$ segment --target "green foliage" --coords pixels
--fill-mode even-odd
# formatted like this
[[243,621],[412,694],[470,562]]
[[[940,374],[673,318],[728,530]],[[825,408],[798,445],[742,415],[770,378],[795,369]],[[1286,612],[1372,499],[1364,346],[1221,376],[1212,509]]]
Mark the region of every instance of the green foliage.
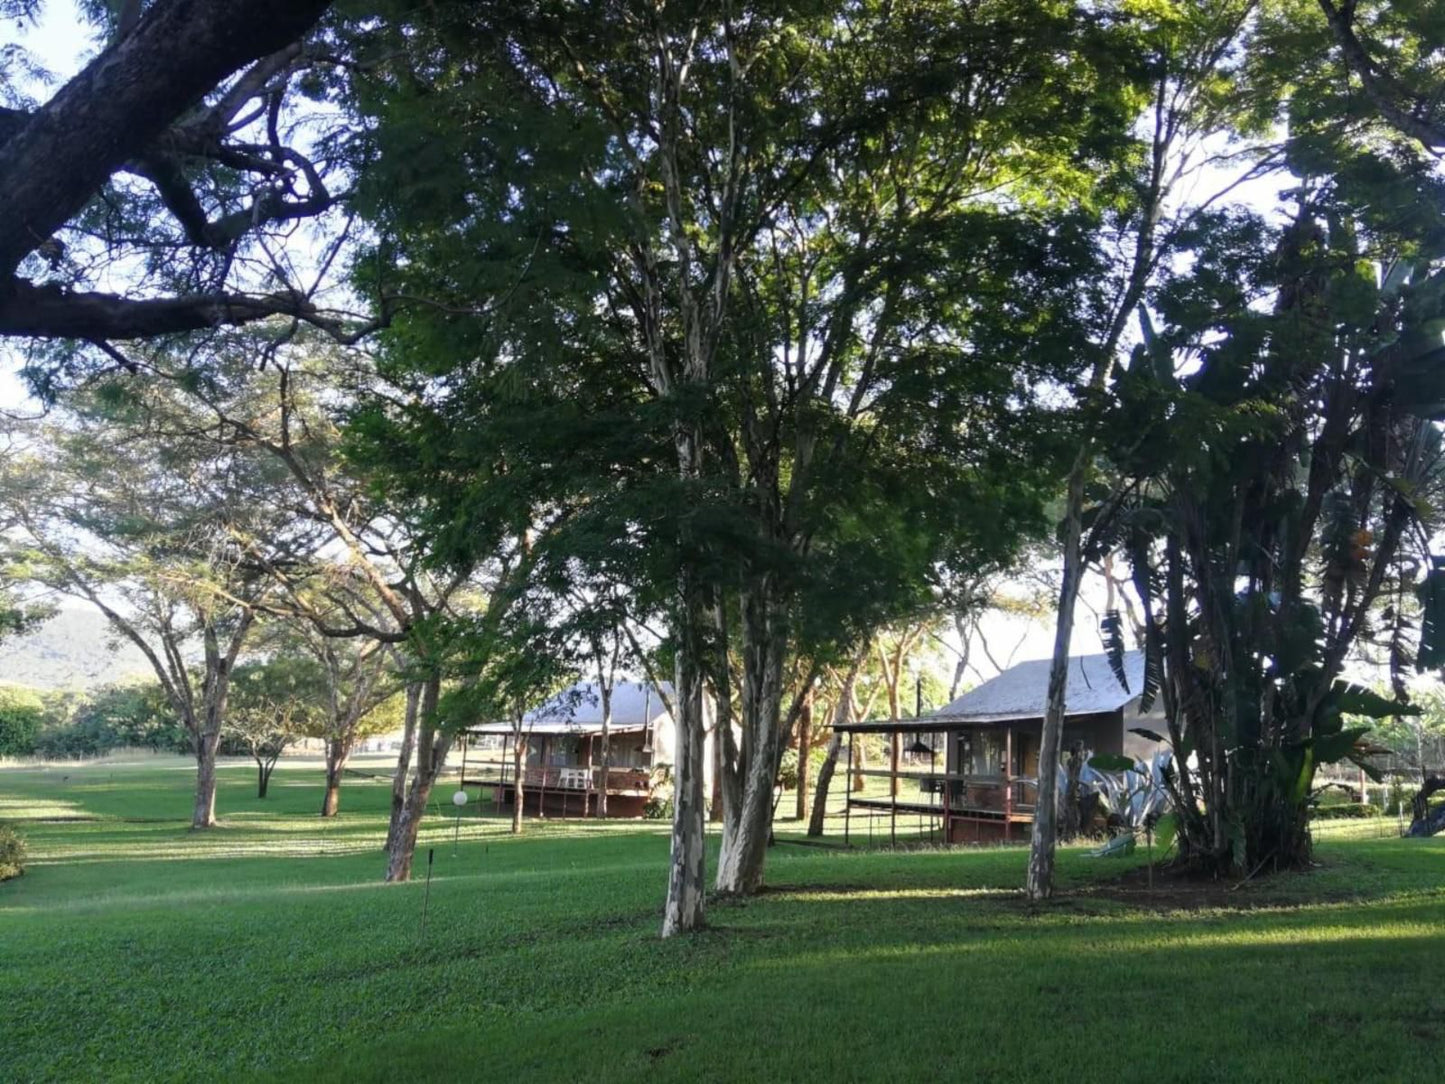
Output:
[[[1115,384],[1115,463],[1136,492],[1096,532],[1104,547],[1125,549],[1149,618],[1146,638],[1170,664],[1163,678],[1172,712],[1169,738],[1181,755],[1181,848],[1188,855],[1247,874],[1260,862],[1302,864],[1308,857],[1307,802],[1318,765],[1348,759],[1376,777],[1364,726],[1347,726],[1348,718],[1384,719],[1415,713],[1398,695],[1383,696],[1340,679],[1341,668],[1380,613],[1389,630],[1392,671],[1402,673],[1413,645],[1404,616],[1415,570],[1432,562],[1424,547],[1436,529],[1445,482],[1433,392],[1396,382],[1433,355],[1445,309],[1437,281],[1445,260],[1440,231],[1420,234],[1418,221],[1374,219],[1376,189],[1346,173],[1344,162],[1320,160],[1287,223],[1276,229],[1220,213],[1211,232],[1188,239],[1196,264],[1158,290],[1147,342]],[[1433,619],[1427,612],[1415,662],[1432,658]],[[1225,807],[1212,817],[1204,795]],[[1410,270],[1393,273],[1408,252]],[[1431,607],[1428,577],[1420,597]],[[1347,376],[1344,358],[1361,371]]]
[[0,684],[0,756],[26,756],[36,751],[36,743],[46,717],[45,706],[39,693],[23,686]]
[[1097,754],[1089,758],[1088,765],[1098,771],[1117,772],[1133,770],[1137,764],[1132,757],[1114,754]]
[[187,753],[192,749],[191,738],[175,717],[174,711],[159,683],[153,682],[123,682],[83,694],[65,715],[54,714],[37,739],[36,751],[39,755],[53,759],[99,756],[120,748],[144,748],[156,751]]
[[1356,802],[1317,806],[1311,813],[1311,820],[1358,819],[1377,817],[1382,815],[1382,810],[1378,805]]
[[24,839],[8,824],[0,823],[0,883],[24,873],[26,863],[27,851]]

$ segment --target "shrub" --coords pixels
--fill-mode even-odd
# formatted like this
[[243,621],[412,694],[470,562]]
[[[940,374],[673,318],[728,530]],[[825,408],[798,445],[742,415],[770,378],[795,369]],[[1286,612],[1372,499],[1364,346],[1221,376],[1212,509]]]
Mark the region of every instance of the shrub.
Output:
[[27,756],[35,751],[36,739],[45,718],[44,704],[38,693],[31,689],[17,685],[0,685],[0,756]]
[[0,882],[18,876],[24,872],[26,850],[23,838],[8,825],[0,824]]
[[108,686],[87,695],[75,708],[68,719],[55,721],[41,732],[35,742],[35,751],[44,757],[55,759],[100,756],[120,747],[146,747],[153,750],[185,753],[191,751],[188,735],[175,721],[159,685],[153,682],[137,682]]
[[1355,802],[1354,803],[1330,805],[1317,807],[1313,812],[1312,817],[1316,820],[1351,819],[1380,816],[1382,812],[1380,806]]
[[1398,815],[1408,810],[1410,803],[1410,798],[1407,794],[1403,781],[1397,775],[1390,782],[1385,810],[1386,814],[1393,816]]

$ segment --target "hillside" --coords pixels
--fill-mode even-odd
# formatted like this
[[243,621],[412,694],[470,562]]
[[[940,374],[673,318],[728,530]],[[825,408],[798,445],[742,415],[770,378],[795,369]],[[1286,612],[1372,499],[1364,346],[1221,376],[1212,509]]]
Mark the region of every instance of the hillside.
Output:
[[90,688],[107,684],[139,674],[147,675],[152,672],[143,654],[131,644],[116,644],[108,624],[100,615],[88,609],[64,608],[43,626],[26,635],[0,640],[0,681],[47,689]]

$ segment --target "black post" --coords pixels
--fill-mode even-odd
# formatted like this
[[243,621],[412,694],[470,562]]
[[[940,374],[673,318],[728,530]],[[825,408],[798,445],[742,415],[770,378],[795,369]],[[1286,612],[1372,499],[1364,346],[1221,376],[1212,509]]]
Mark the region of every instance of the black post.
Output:
[[427,874],[424,897],[424,904],[421,919],[420,936],[424,939],[428,905],[429,903],[429,893],[434,857],[434,848],[429,848],[428,853],[428,859]]

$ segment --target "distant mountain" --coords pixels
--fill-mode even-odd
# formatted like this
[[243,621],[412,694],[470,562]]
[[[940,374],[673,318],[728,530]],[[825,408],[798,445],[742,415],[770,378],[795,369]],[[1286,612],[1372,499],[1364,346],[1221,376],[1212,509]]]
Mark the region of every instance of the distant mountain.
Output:
[[89,609],[63,608],[48,622],[26,635],[0,639],[0,681],[48,689],[85,689],[104,685],[139,675],[150,676],[152,671],[144,655],[129,642],[117,643],[111,628],[100,614]]

